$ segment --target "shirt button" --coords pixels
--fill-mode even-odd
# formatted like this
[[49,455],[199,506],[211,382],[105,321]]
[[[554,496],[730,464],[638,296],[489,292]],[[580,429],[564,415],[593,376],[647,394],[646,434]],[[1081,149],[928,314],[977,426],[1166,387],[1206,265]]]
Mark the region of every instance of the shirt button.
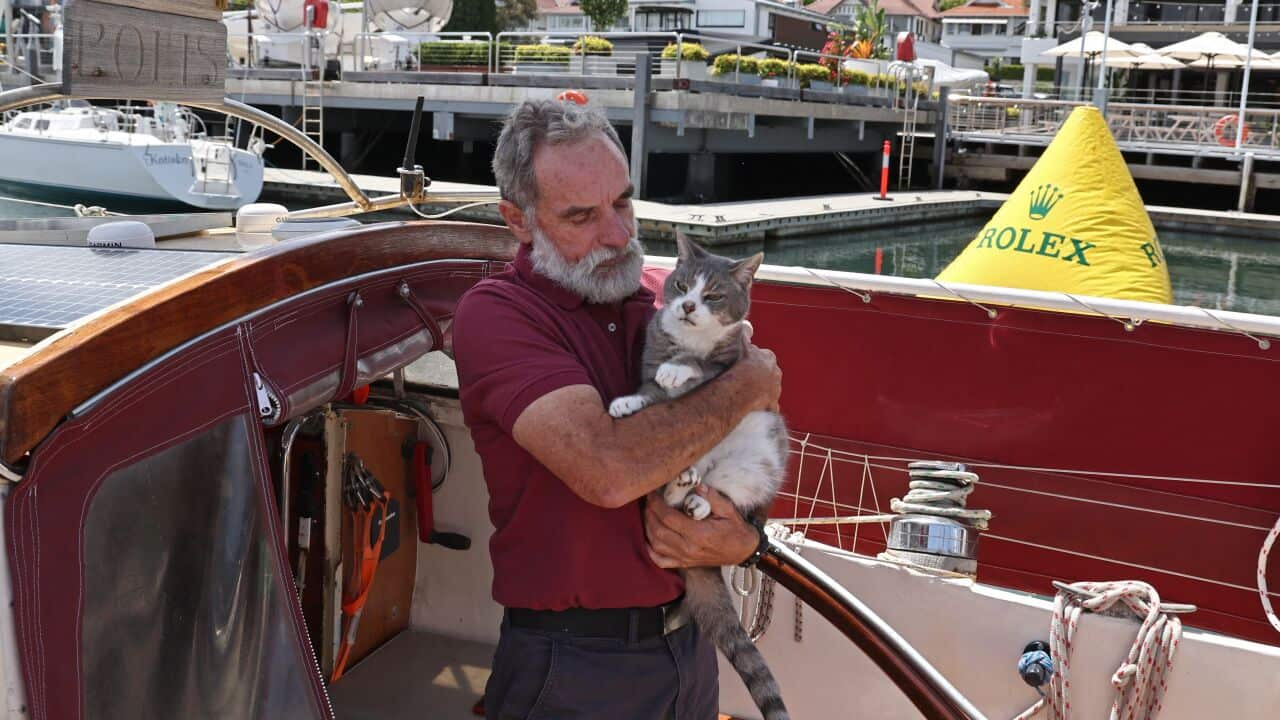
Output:
[[617,324],[611,322],[607,325],[609,332],[616,332],[617,328]]

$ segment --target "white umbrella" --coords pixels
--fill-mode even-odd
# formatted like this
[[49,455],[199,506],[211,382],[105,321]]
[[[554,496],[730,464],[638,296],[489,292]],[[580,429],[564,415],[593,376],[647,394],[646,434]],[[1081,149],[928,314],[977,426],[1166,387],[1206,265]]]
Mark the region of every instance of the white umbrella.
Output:
[[[1232,41],[1220,32],[1206,32],[1189,39],[1167,46],[1156,51],[1160,55],[1190,62],[1197,67],[1242,67],[1248,52],[1248,46]],[[1269,56],[1255,49],[1253,53],[1254,61],[1270,61]],[[1202,65],[1195,61],[1204,61]],[[1223,63],[1233,63],[1228,66]]]
[[1104,39],[1104,34],[1096,31],[1090,31],[1083,36],[1045,51],[1041,54],[1053,57],[1062,56],[1066,57],[1084,55],[1096,60],[1103,52],[1103,46],[1106,45],[1106,56],[1108,60],[1118,58],[1132,58],[1138,55],[1131,46],[1114,38]]
[[1150,47],[1141,43],[1135,43],[1129,47],[1133,52],[1138,53],[1133,57],[1120,57],[1112,56],[1105,59],[1105,64],[1109,67],[1129,69],[1133,70],[1140,69],[1160,70],[1165,69],[1175,69],[1183,67],[1183,63],[1173,58],[1158,54]]
[[[1191,67],[1198,68],[1233,69],[1240,69],[1245,67],[1245,57],[1228,56],[1226,57],[1215,57],[1210,64],[1209,59],[1203,58],[1187,64]],[[1251,64],[1253,70],[1273,70],[1280,69],[1280,60],[1255,50]]]

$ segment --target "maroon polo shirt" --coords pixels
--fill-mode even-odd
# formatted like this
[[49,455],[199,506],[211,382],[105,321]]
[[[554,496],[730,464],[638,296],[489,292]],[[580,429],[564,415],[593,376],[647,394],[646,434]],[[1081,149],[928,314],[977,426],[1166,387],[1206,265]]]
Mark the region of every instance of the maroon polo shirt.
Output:
[[[655,294],[645,287],[618,304],[592,304],[533,271],[527,244],[522,246],[514,263],[506,271],[481,281],[460,299],[452,330],[463,415],[482,463],[490,497],[489,512],[495,531],[489,544],[494,571],[493,597],[502,606],[537,609],[607,608],[661,605],[676,598],[683,588],[678,574],[654,566],[647,554],[640,500],[616,509],[600,508],[581,499],[513,439],[512,429],[518,417],[536,399],[565,386],[590,385],[599,392],[603,405],[638,388],[645,327],[654,313]],[[649,285],[657,276],[646,276]]]

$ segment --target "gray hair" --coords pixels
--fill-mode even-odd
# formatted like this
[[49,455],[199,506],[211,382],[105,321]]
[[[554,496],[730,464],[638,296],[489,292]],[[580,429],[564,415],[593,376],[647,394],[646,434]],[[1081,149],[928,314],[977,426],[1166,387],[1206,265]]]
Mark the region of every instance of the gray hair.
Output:
[[580,141],[598,132],[606,136],[626,156],[625,150],[616,132],[602,111],[590,105],[584,106],[571,101],[551,100],[527,100],[516,107],[505,119],[491,164],[501,197],[515,204],[527,213],[531,212],[538,198],[538,190],[533,165],[533,154],[541,142],[557,145]]

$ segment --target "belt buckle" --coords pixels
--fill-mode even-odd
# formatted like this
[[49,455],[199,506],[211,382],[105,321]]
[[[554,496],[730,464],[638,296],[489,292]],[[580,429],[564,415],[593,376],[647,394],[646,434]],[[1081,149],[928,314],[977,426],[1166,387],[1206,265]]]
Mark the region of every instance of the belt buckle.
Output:
[[664,636],[669,635],[685,626],[688,622],[689,618],[684,606],[684,600],[683,598],[670,605],[661,606],[662,632]]

